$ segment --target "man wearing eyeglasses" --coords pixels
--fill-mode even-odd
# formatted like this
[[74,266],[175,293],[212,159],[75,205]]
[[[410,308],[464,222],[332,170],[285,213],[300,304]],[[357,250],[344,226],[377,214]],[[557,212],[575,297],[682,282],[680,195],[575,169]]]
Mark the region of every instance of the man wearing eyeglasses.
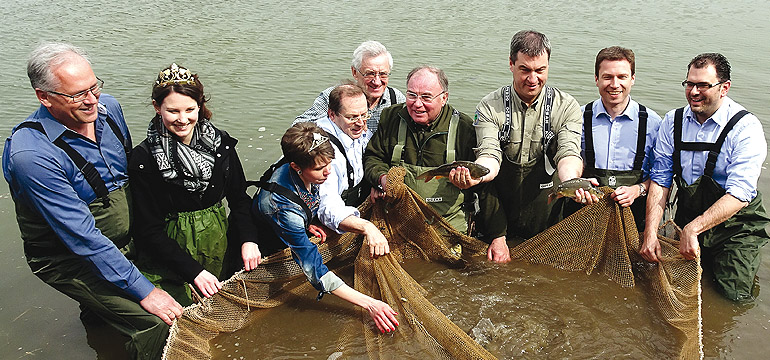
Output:
[[[393,66],[392,56],[382,44],[376,41],[365,41],[354,51],[351,69],[352,75],[359,86],[363,89],[366,96],[370,117],[367,121],[367,128],[372,134],[377,130],[381,111],[385,108],[405,101],[404,95],[398,90],[388,86],[389,77]],[[335,86],[326,89],[320,93],[310,108],[296,118],[293,124],[302,121],[318,121],[326,118],[329,104],[329,95]]]
[[371,256],[379,256],[389,253],[389,246],[387,240],[377,227],[367,220],[361,218],[357,208],[370,193],[370,188],[363,179],[364,172],[363,163],[363,152],[371,137],[370,133],[366,131],[366,122],[370,116],[368,111],[366,98],[362,89],[357,84],[345,84],[335,87],[329,94],[328,118],[317,121],[317,125],[327,132],[335,149],[335,156],[331,163],[331,171],[325,182],[320,187],[320,200],[318,217],[325,226],[341,234],[348,231],[364,235],[369,246]]
[[767,148],[761,123],[756,117],[726,95],[731,86],[729,61],[722,55],[717,53],[704,53],[693,58],[688,66],[687,78],[682,83],[689,106],[672,110],[666,114],[660,128],[654,153],[655,159],[651,174],[652,180],[648,194],[646,228],[640,253],[647,261],[656,262],[661,261],[661,247],[657,237],[657,228],[663,215],[672,182],[676,182],[677,192],[675,222],[683,228],[680,237],[680,252],[688,261],[703,256],[702,265],[712,268],[718,290],[727,298],[735,301],[753,300],[756,294],[755,277],[761,261],[760,249],[769,241],[765,228],[770,221],[765,211],[757,185]]
[[430,66],[422,66],[414,69],[407,76],[406,102],[385,109],[382,113],[380,128],[373,136],[364,154],[365,179],[380,189],[372,189],[372,199],[382,198],[386,183],[386,174],[391,167],[402,166],[408,171],[403,182],[419,194],[456,230],[467,234],[469,207],[474,192],[478,193],[480,210],[477,223],[481,239],[489,242],[500,237],[504,237],[505,218],[499,208],[496,197],[488,192],[485,186],[464,191],[443,178],[426,181],[414,179],[425,172],[444,164],[459,160],[471,161],[475,159],[474,148],[476,142],[472,122],[468,116],[447,103],[449,95],[447,77],[443,70]]
[[119,103],[112,97],[102,93],[103,82],[96,77],[83,50],[67,44],[46,44],[37,48],[30,56],[27,69],[30,80],[41,106],[22,123],[16,126],[5,144],[2,162],[3,170],[16,206],[16,214],[28,264],[35,275],[51,286],[80,303],[82,320],[100,319],[130,338],[125,347],[133,358],[150,359],[159,358],[171,323],[182,314],[182,307],[163,290],[155,288],[124,255],[129,247],[129,230],[130,216],[128,202],[127,159],[131,144],[129,133]]
[[[546,229],[553,222],[552,208],[547,199],[549,192],[560,182],[581,176],[583,165],[580,155],[580,139],[582,128],[582,119],[579,103],[567,93],[546,85],[548,76],[551,47],[548,39],[544,34],[534,31],[520,31],[512,37],[509,61],[510,69],[513,74],[513,83],[494,91],[483,98],[476,108],[475,130],[478,144],[478,158],[476,162],[489,168],[490,174],[481,178],[482,182],[494,181],[501,202],[508,218],[508,238],[529,238]],[[503,241],[491,243],[488,253],[488,259],[501,262],[510,260],[509,248]],[[474,186],[480,182],[469,177],[466,169],[451,174],[452,181],[460,186]],[[598,201],[596,196],[582,198],[587,202]]]
[[597,55],[595,62],[595,81],[601,98],[587,104],[581,108],[583,112],[583,130],[582,145],[585,168],[583,176],[596,178],[600,185],[616,188],[611,196],[620,206],[631,207],[639,232],[644,230],[646,190],[649,186],[649,172],[652,165],[652,151],[660,124],[662,120],[657,113],[631,99],[630,92],[635,80],[635,53],[630,49],[614,46],[602,49]]

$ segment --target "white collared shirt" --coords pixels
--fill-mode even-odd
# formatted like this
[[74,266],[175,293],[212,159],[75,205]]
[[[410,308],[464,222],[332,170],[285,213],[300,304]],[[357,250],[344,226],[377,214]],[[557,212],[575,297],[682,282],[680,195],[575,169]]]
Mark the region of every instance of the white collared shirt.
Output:
[[338,149],[334,144],[335,152],[335,157],[332,162],[331,172],[326,180],[320,187],[320,205],[318,213],[318,217],[323,224],[338,233],[345,233],[338,228],[340,223],[349,216],[360,216],[358,209],[350,206],[346,206],[341,194],[348,188],[348,178],[346,158],[340,151],[344,151],[353,168],[354,174],[354,185],[360,184],[364,174],[363,161],[363,153],[372,135],[370,130],[364,133],[357,139],[353,139],[345,133],[327,117],[317,121],[317,125],[338,139],[345,149]]

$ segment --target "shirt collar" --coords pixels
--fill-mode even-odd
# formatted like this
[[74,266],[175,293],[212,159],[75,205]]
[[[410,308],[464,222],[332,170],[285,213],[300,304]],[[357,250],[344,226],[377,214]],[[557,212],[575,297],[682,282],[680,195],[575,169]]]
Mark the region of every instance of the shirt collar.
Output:
[[[615,119],[625,119],[633,121],[633,119],[637,119],[639,111],[638,104],[634,101],[633,101],[629,94],[629,101],[626,107],[622,113],[618,115]],[[603,103],[601,98],[595,101],[594,108],[594,112],[597,116],[601,114],[604,114],[612,121],[611,117]]]
[[530,106],[527,106],[515,90],[515,87],[512,82],[511,86],[512,100],[512,105],[517,108],[520,109],[536,108],[540,104],[543,99],[545,95],[545,87],[548,85],[544,85],[540,92],[536,98]]
[[[48,109],[48,108],[41,104],[38,110],[38,115],[37,119],[43,127],[48,138],[52,142],[61,136],[66,131],[72,131],[55,119]],[[101,121],[105,118],[107,113],[106,108],[103,104],[99,103],[97,105],[98,117],[97,122]]]
[[[708,121],[712,121],[721,127],[724,127],[728,122],[730,118],[729,110],[730,106],[734,102],[729,97],[725,96],[723,100],[722,104],[716,112],[704,122],[705,125]],[[697,122],[697,119],[691,110],[690,106],[688,105],[685,110],[685,116],[688,120]]]
[[345,149],[339,149],[342,150],[346,150],[352,148],[355,142],[364,139],[368,136],[368,131],[363,133],[358,139],[353,139],[346,133],[341,130],[331,119],[327,117],[318,121],[318,126],[337,138],[341,143]]

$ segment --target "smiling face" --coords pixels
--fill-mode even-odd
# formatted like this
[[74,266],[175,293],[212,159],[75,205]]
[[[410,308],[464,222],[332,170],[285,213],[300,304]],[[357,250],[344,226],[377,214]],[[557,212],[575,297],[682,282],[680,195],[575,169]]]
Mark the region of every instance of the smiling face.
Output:
[[353,139],[358,139],[366,130],[366,118],[368,114],[368,110],[366,98],[360,92],[358,96],[346,97],[341,97],[339,114],[329,110],[329,117],[342,131]]
[[364,58],[361,63],[360,69],[351,68],[352,70],[352,74],[358,84],[363,88],[369,103],[375,103],[383,94],[388,84],[388,76],[384,79],[379,76],[376,76],[371,79],[366,79],[363,74],[372,73],[390,73],[390,66],[387,54],[378,55],[380,56]]
[[[414,122],[421,125],[428,125],[434,121],[439,115],[448,98],[448,93],[443,91],[436,74],[427,69],[423,69],[414,74],[409,80],[407,84],[407,92],[408,94],[406,102],[407,111]],[[428,98],[432,99],[428,102],[424,101]],[[410,96],[413,94],[417,96]]]
[[[730,87],[730,80],[723,83],[705,90],[698,90],[697,85],[690,88],[685,88],[685,94],[692,111],[696,116],[699,122],[703,123],[717,111],[721,105],[724,97],[726,96]],[[688,71],[687,81],[694,83],[703,83],[712,84],[720,82],[716,70],[713,64],[709,64],[702,68],[697,68],[692,65]]]
[[154,100],[153,102],[156,112],[161,116],[163,125],[183,143],[189,146],[195,126],[198,120],[199,112],[199,106],[195,100],[191,97],[174,92],[170,92],[159,106]]
[[99,96],[95,96],[92,92],[88,92],[85,101],[74,103],[70,97],[51,93],[44,90],[55,91],[64,94],[75,94],[89,89],[97,85],[97,79],[89,63],[80,56],[73,54],[67,61],[51,69],[54,76],[59,81],[59,86],[54,89],[36,89],[36,94],[41,103],[46,107],[54,118],[64,125],[71,129],[76,130],[87,124],[95,122],[98,117],[97,107]]
[[509,59],[510,68],[513,75],[513,87],[520,99],[529,105],[533,103],[545,85],[548,75],[549,60],[546,52],[536,56],[530,56],[519,51],[515,59],[515,62]]
[[629,61],[625,60],[603,60],[599,66],[599,72],[595,79],[604,106],[608,109],[618,108],[622,110],[628,105],[630,91],[635,81],[635,76],[631,71],[631,66]]

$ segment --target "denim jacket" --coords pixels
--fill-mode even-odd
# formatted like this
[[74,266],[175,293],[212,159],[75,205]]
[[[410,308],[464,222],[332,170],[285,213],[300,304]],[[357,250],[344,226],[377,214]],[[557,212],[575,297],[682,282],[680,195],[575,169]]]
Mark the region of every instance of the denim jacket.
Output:
[[[322,293],[329,293],[345,283],[326,267],[316,245],[310,241],[307,235],[305,224],[313,219],[306,219],[306,215],[301,206],[281,195],[260,189],[254,205],[259,214],[269,223],[276,234],[292,251],[295,260],[301,268],[313,287]],[[295,192],[305,201],[312,211],[313,216],[317,215],[319,204],[319,185],[312,184],[310,193],[306,189],[302,181],[294,170],[290,168],[289,164],[285,164],[275,170],[270,180]]]

